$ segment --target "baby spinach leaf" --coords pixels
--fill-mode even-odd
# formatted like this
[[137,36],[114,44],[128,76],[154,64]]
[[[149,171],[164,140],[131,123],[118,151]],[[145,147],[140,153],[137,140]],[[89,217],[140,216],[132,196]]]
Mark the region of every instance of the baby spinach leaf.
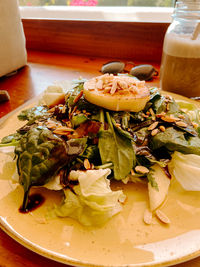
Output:
[[[107,163],[112,162],[114,166],[114,177],[116,180],[120,180],[124,178],[128,175],[135,164],[135,155],[132,143],[130,139],[126,138],[123,136],[118,134],[115,130],[111,121],[111,118],[109,112],[106,112],[107,122],[108,122],[109,128],[106,130],[102,128],[101,129],[99,133],[99,141],[98,145],[101,158],[102,162],[102,164],[106,164]],[[101,116],[100,120],[104,126],[105,121],[104,120],[104,114],[102,110],[101,112]]]
[[[28,196],[31,186],[40,186],[45,184],[53,177],[54,177],[61,168],[72,160],[74,156],[76,156],[82,152],[84,144],[83,140],[77,142],[77,140],[70,140],[70,142],[65,143],[63,140],[56,136],[49,130],[46,128],[32,128],[28,133],[23,136],[20,141],[15,150],[17,157],[17,164],[19,176],[19,183],[23,186],[24,190],[24,198],[22,208],[25,212],[27,207],[28,201]],[[75,147],[77,149],[71,149]]]
[[154,150],[164,147],[168,149],[170,151],[178,151],[187,154],[195,154],[200,155],[200,139],[199,137],[187,136],[183,131],[177,130],[172,127],[168,127],[164,132],[160,132],[156,135],[151,138],[150,145],[151,149]]
[[18,116],[18,119],[22,121],[23,121],[27,120],[29,123],[30,124],[34,122],[34,121],[39,119],[42,118],[44,119],[51,116],[51,114],[47,112],[47,107],[43,106],[36,106],[38,107],[29,108],[31,109],[22,110]]
[[10,135],[9,135],[2,138],[1,140],[0,147],[7,146],[16,146],[18,144],[21,137],[21,134],[19,133],[15,133]]

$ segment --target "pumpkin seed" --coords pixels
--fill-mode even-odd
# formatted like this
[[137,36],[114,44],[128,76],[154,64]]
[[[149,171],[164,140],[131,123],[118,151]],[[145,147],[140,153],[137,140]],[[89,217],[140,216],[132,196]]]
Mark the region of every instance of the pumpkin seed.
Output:
[[140,80],[150,80],[153,76],[157,75],[157,72],[153,66],[148,64],[144,64],[146,65],[139,65],[135,67],[134,67],[130,70],[130,74],[133,76],[137,77]]
[[110,61],[112,62],[108,62],[103,65],[101,69],[101,72],[105,74],[106,73],[110,73],[115,74],[119,73],[123,71],[125,66],[125,63],[124,63],[120,61]]

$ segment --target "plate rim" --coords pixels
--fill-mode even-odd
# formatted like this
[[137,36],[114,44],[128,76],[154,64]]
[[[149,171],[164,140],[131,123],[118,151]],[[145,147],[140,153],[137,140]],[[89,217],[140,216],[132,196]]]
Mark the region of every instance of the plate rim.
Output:
[[[5,221],[1,215],[0,218],[0,228],[9,236],[14,240],[24,247],[37,254],[54,261],[72,266],[83,267],[112,267],[110,266],[117,267],[123,267],[127,266],[132,267],[159,267],[170,266],[185,262],[197,258],[200,254],[200,248],[196,251],[192,253],[188,254],[176,259],[160,261],[156,263],[155,261],[144,263],[116,265],[94,264],[83,261],[73,258],[71,258],[66,255],[49,250],[34,243],[22,236],[17,232],[14,229],[9,223]],[[0,128],[3,127],[4,122],[12,116],[21,110],[35,103],[40,99],[42,94],[41,94],[27,101],[23,104],[18,107],[1,118],[0,119]],[[161,93],[165,95],[170,95],[178,100],[181,99],[194,104],[200,108],[200,102],[194,100],[181,95],[170,92],[162,91],[161,89]]]

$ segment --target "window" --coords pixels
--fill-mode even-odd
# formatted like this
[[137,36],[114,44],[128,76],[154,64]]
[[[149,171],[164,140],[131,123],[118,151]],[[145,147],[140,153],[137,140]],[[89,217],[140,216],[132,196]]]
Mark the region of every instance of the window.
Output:
[[19,0],[22,18],[53,18],[74,20],[75,19],[87,20],[120,21],[131,21],[154,22],[170,22],[173,9],[173,5],[174,0]]
[[54,5],[65,6],[141,6],[168,7],[172,7],[174,2],[173,0],[19,0],[19,4],[22,6],[50,6]]

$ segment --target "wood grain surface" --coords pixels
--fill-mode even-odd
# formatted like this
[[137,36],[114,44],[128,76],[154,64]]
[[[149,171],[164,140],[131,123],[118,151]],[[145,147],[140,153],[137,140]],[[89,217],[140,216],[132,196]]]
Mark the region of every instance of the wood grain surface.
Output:
[[70,21],[72,20],[34,19],[23,19],[23,23],[28,49],[32,49],[46,51],[55,51],[69,54],[90,56],[109,57],[132,60],[143,60],[155,62],[160,62],[161,58],[163,41],[165,33],[169,24],[165,23],[153,23],[131,22],[86,21],[82,20]]
[[[0,116],[5,115],[25,102],[39,94],[51,83],[56,80],[62,80],[76,78],[80,76],[80,75],[87,78],[100,74],[99,69],[100,71],[101,66],[108,59],[102,58],[77,56],[47,53],[43,52],[29,51],[28,58],[29,58],[27,66],[20,70],[14,76],[0,78],[0,89],[8,90],[11,97],[10,101],[0,104]],[[45,258],[30,251],[19,244],[8,236],[7,234],[0,230],[0,267],[36,267],[40,266],[47,267],[56,267],[67,266]],[[200,257],[191,261],[175,266],[178,267],[200,267]],[[159,86],[159,77],[158,77],[149,82],[149,85],[155,85]],[[149,60],[144,62],[135,62],[138,63],[151,63]],[[159,65],[154,64],[156,68],[159,69]]]

